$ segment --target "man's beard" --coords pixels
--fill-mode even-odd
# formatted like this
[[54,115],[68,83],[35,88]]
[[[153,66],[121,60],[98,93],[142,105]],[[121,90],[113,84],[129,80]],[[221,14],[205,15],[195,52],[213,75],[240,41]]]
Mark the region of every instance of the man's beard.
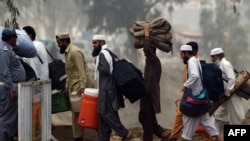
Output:
[[102,48],[101,44],[100,46],[99,44],[98,47],[94,48],[92,52],[92,56],[94,57],[98,56]]
[[188,57],[184,56],[183,61],[184,64],[187,64],[188,62],[189,57],[188,59]]
[[214,63],[215,65],[219,66],[220,64],[220,62],[217,58]]
[[60,53],[63,54],[64,54],[67,47],[68,46],[61,46],[60,49]]

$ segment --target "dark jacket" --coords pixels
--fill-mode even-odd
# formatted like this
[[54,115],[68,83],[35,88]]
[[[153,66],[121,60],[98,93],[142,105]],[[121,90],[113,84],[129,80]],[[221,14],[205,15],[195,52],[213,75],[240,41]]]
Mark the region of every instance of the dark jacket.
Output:
[[98,112],[102,113],[100,114],[105,114],[108,109],[106,108],[112,107],[114,111],[118,111],[120,108],[124,107],[124,102],[121,96],[117,94],[117,89],[116,84],[114,79],[113,74],[110,74],[110,67],[108,62],[105,58],[102,52],[99,56],[99,61],[98,68],[97,68],[99,72],[99,86],[98,105]]
[[143,107],[145,107],[144,105],[149,103],[144,102],[143,98],[150,98],[152,103],[153,107],[155,113],[159,113],[161,112],[160,101],[160,80],[162,71],[161,67],[161,63],[159,59],[156,55],[156,49],[153,45],[153,44],[150,40],[146,40],[144,49],[144,53],[146,57],[146,61],[144,73],[145,84],[144,84],[146,89],[147,95],[141,99],[141,111],[148,110]]

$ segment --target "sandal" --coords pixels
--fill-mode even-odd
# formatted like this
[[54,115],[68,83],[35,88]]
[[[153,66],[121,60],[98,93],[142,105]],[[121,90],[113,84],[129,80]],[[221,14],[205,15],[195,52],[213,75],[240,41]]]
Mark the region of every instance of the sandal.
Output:
[[171,133],[170,130],[166,129],[162,132],[161,139],[161,141],[168,141],[168,139]]
[[127,136],[124,136],[122,139],[122,141],[131,141],[133,139],[133,135],[132,135],[131,131],[129,131]]

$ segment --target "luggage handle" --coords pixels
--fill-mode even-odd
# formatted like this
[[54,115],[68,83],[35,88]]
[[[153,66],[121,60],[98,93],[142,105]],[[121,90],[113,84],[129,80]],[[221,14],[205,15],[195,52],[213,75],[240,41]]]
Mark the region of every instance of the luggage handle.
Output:
[[45,46],[46,51],[52,59],[54,62],[56,60],[47,49]]

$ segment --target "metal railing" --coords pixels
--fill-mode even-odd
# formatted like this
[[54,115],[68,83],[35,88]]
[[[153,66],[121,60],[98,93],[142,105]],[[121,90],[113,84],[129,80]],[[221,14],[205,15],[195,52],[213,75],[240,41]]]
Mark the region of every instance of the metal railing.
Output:
[[45,80],[41,81],[34,81],[18,83],[18,141],[48,141],[52,140],[51,127],[51,80]]

